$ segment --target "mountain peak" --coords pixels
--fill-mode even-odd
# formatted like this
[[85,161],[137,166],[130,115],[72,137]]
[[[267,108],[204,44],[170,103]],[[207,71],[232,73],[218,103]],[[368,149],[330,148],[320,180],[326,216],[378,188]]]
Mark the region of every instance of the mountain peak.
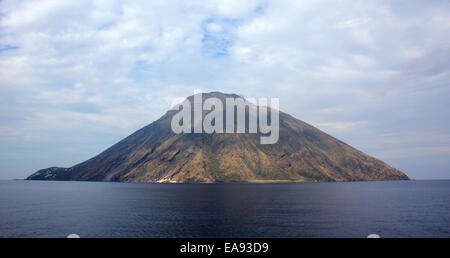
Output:
[[221,100],[221,101],[225,101],[226,98],[234,98],[232,99],[239,98],[245,98],[235,93],[224,93],[217,91],[213,91],[211,92],[204,92],[195,94],[188,97],[186,98],[189,99],[191,101],[193,100],[194,96],[198,94],[202,94],[203,101],[204,100],[208,98],[217,98]]

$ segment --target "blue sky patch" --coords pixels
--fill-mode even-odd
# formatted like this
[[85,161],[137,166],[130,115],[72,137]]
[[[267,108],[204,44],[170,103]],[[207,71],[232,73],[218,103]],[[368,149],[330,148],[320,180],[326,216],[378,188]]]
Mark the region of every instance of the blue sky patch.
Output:
[[18,46],[10,45],[1,45],[0,48],[0,52],[4,52],[6,51],[19,49],[19,47]]
[[206,54],[210,55],[214,57],[221,57],[228,56],[228,48],[232,45],[233,41],[233,37],[231,32],[237,25],[237,21],[232,19],[216,19],[210,18],[205,20],[202,24],[202,30],[203,34],[202,43],[202,47]]

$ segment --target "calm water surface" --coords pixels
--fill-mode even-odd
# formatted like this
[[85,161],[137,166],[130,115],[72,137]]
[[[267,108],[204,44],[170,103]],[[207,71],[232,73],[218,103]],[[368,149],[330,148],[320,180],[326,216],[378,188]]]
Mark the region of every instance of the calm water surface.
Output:
[[450,237],[450,180],[438,180],[436,181],[406,181],[327,183],[269,184],[139,184],[92,182],[1,181],[0,182],[0,237],[65,237],[73,232],[83,237],[365,237],[372,232],[384,237]]

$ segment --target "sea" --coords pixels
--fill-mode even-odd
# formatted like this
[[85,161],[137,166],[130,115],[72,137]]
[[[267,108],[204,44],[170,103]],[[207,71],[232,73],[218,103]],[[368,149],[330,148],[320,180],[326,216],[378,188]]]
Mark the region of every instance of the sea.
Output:
[[371,234],[376,234],[382,238],[450,237],[450,180],[383,181],[365,182],[281,183],[248,184],[244,183],[190,184],[152,184],[130,183],[3,180],[0,184],[0,238],[64,238],[71,234],[76,234],[82,238],[225,238],[365,238]]

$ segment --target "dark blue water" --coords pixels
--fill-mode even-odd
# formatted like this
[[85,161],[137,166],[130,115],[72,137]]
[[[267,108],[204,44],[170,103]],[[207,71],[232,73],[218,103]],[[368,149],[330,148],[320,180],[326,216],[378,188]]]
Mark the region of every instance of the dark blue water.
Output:
[[384,237],[450,237],[450,179],[441,181],[405,181],[333,183],[267,184],[140,184],[89,182],[0,181],[0,237],[65,237],[73,232],[83,237],[365,237],[372,232]]

